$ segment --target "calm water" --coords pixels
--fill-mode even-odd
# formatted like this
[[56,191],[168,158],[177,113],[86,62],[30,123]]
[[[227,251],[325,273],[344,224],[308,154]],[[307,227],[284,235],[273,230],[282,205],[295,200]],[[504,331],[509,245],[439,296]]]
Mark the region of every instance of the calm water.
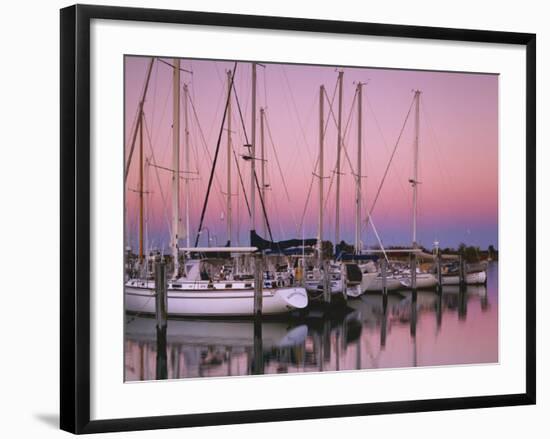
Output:
[[389,293],[386,306],[380,293],[370,293],[348,302],[348,308],[330,317],[314,316],[309,318],[267,322],[255,325],[252,321],[230,321],[187,319],[169,320],[166,334],[157,333],[154,318],[128,316],[126,325],[125,360],[126,381],[238,375],[286,373],[478,363],[498,362],[498,264],[494,262],[489,265],[487,286],[470,286],[462,293],[457,286],[444,287],[442,296],[432,292],[418,291],[416,301],[410,292]]

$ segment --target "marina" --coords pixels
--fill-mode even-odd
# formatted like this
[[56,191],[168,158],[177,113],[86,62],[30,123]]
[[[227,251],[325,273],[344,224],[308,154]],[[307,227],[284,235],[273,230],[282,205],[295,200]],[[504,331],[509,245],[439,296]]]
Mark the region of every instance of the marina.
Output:
[[[305,97],[293,89],[285,66],[255,62],[224,62],[193,60],[129,57],[126,62],[141,68],[127,105],[126,141],[125,190],[125,377],[126,381],[240,375],[327,371],[498,362],[498,249],[492,244],[482,248],[470,234],[476,218],[456,227],[458,213],[445,221],[422,210],[453,209],[445,193],[433,206],[421,199],[441,190],[458,191],[451,183],[433,183],[427,169],[435,156],[439,179],[446,180],[440,157],[425,153],[428,133],[434,138],[421,89],[410,90],[406,114],[392,117],[392,126],[399,128],[395,143],[388,145],[366,90],[375,86],[356,78],[360,70],[303,66],[336,83],[330,90],[321,82]],[[271,110],[268,95],[286,89],[284,102],[295,126],[295,149],[276,139],[279,133],[286,137],[292,128],[272,130],[281,114]],[[209,89],[200,94],[200,76],[215,75],[219,98],[215,112],[201,111],[201,106],[215,109]],[[312,100],[306,129],[296,102]],[[310,155],[298,166],[280,153]],[[279,88],[272,86],[267,73],[281,68]],[[384,159],[373,168],[370,157],[380,153],[380,142],[386,147]],[[378,130],[378,148],[367,147],[374,123]],[[393,216],[400,219],[400,226],[392,232]],[[489,239],[481,228],[477,239]],[[347,74],[356,75],[354,80],[346,83]],[[397,172],[406,165],[408,173]]]
[[[173,319],[169,321],[165,342],[158,343],[154,318],[128,316],[126,328],[126,376],[128,381],[246,375],[261,373],[271,374],[466,364],[491,363],[498,362],[498,263],[490,263],[487,286],[482,285],[468,286],[462,293],[458,286],[444,286],[441,294],[431,291],[419,291],[414,302],[411,290],[388,294],[386,307],[381,293],[366,293],[359,298],[348,301],[346,309],[338,316],[331,318],[285,318],[263,322],[260,329],[261,341],[259,348],[253,321]],[[166,359],[161,370],[157,368],[158,357]],[[260,362],[263,369],[256,368]]]

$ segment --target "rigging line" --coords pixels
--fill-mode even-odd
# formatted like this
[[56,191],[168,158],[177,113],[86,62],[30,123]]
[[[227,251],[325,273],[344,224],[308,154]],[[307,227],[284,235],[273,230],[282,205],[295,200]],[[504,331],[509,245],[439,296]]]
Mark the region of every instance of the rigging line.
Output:
[[384,257],[389,264],[389,260],[384,247],[381,239],[375,226],[371,215],[369,215],[369,217],[366,222],[370,222],[371,225],[374,233],[379,245],[381,250],[382,250]]
[[[350,170],[355,179],[358,177],[355,172],[352,165],[350,158],[348,154],[345,140],[348,132],[349,125],[351,121],[351,116],[353,115],[354,105],[356,100],[357,94],[357,90],[356,90],[350,109],[350,110],[341,141],[344,152],[347,159],[348,165],[350,166]],[[329,101],[329,112],[335,124],[337,124],[332,105]],[[328,96],[327,99],[328,101]]]
[[[280,66],[286,89],[281,89],[284,91],[283,96],[287,109],[287,114],[291,123],[295,120],[298,122],[299,134],[293,128],[293,135],[297,147],[302,140],[306,147],[305,150],[312,165],[314,161],[310,149],[311,149],[307,139],[300,115],[291,87],[283,65]],[[313,99],[311,104],[315,105],[315,99]],[[287,95],[287,93],[290,98],[290,104]],[[297,151],[301,154],[301,148]]]
[[[212,184],[215,172],[216,163],[218,158],[222,135],[229,104],[231,96],[231,92],[227,93],[227,97],[219,132],[216,149],[213,162],[208,184],[207,191],[204,202],[202,210],[198,229],[195,242],[195,247],[197,247],[199,238],[201,233],[205,214],[211,189]],[[231,90],[233,87],[234,79],[237,66],[238,62],[235,62],[232,74],[231,81]]]
[[[349,123],[350,123],[353,107],[356,99],[357,91],[356,91],[350,110],[341,142],[351,171],[355,177],[355,173],[352,166],[351,161],[347,152],[347,148],[345,142],[346,137],[348,133]],[[334,177],[336,171],[337,165],[335,165],[331,173],[328,191],[325,201],[324,209],[326,209],[328,202],[329,196],[333,185]],[[325,91],[325,96],[329,105],[330,112],[332,119],[336,124],[335,116],[333,110],[333,101],[328,101],[328,96]],[[334,101],[334,95],[333,98]],[[328,119],[327,122],[328,125]]]
[[171,237],[171,223],[167,213],[167,206],[166,201],[160,180],[159,172],[158,172],[156,160],[153,147],[152,148],[151,136],[146,119],[145,114],[143,116],[144,125],[151,152],[152,164],[155,168],[155,172],[157,179],[157,183],[158,183],[162,201],[163,203],[163,210],[165,215],[165,219],[167,223],[169,232]]
[[[452,184],[455,180],[454,176],[449,172],[445,172],[443,167],[441,164],[441,155],[442,157],[440,146],[435,134],[435,131],[431,122],[431,118],[429,114],[425,104],[420,106],[421,110],[427,125],[429,129],[428,132],[435,147],[436,154],[435,154],[438,167],[443,181],[452,189],[448,192],[454,192],[458,199],[458,194],[455,189],[460,186]],[[424,102],[424,98],[421,96],[421,102]]]
[[266,84],[267,80],[266,79],[267,70],[265,67],[263,70],[263,75],[264,95],[264,108],[268,108],[267,87]]
[[319,161],[319,158],[318,158],[314,168],[315,170],[310,181],[310,184],[308,189],[308,193],[306,199],[306,200],[302,214],[302,218],[301,219],[299,228],[297,229],[297,233],[304,229],[302,229],[310,198],[313,186],[315,175]]
[[405,128],[412,109],[413,105],[415,101],[415,96],[411,102],[410,106],[407,113],[402,127],[392,152],[390,158],[386,167],[375,197],[373,200],[371,207],[369,211],[368,216],[372,215],[381,191],[383,184],[384,183],[394,156],[400,141]]
[[[221,194],[222,191],[218,176],[216,174],[215,179],[216,177],[217,193],[216,191],[218,205],[221,211],[225,213],[225,204],[223,201]],[[191,121],[190,120],[189,125],[188,133],[190,137],[196,137],[196,127],[199,126],[200,128],[200,123],[197,116],[196,119],[196,124]],[[194,144],[195,140],[191,141],[190,139],[189,143],[191,147],[191,150],[194,150]],[[189,174],[195,174],[200,175],[198,170],[199,166],[197,165],[197,172],[188,171]],[[185,105],[185,96],[181,96],[181,103]],[[188,92],[187,96],[190,103],[191,101],[191,95]],[[197,180],[201,180],[198,176]],[[196,158],[198,157],[194,152]],[[207,149],[206,145],[204,149]],[[187,164],[187,165],[189,169],[189,164]],[[188,178],[188,176],[184,178]]]
[[[132,123],[130,132],[135,132],[133,131],[139,129],[139,127],[136,127],[140,113],[140,103],[138,100],[138,104],[136,109],[134,118]],[[143,96],[147,80],[143,85],[139,96]],[[158,67],[158,62],[157,64],[157,69]],[[127,141],[126,139],[125,142]],[[127,147],[129,146],[128,144]]]
[[[141,118],[139,118],[132,138],[131,146],[128,159],[126,165],[124,177],[125,183],[127,179],[132,158],[135,147],[139,126],[141,125]],[[152,57],[147,71],[145,84],[142,96],[139,105],[138,114],[141,114],[143,112],[143,108],[145,101],[152,69],[154,63],[155,57]]]
[[[204,135],[193,100],[189,94],[188,95],[189,101],[191,105],[196,123],[197,128],[198,126],[200,136],[205,150],[211,163],[214,163]],[[222,186],[217,175],[217,174],[214,176],[218,191],[218,202],[220,205],[223,212],[226,213],[224,204],[219,195],[222,191]],[[225,122],[225,113],[223,119]]]
[[[261,201],[261,205],[263,213],[266,223],[270,237],[271,241],[273,241],[273,238],[270,225],[265,206],[265,204],[260,188],[256,172],[254,172],[254,178],[260,201]],[[246,131],[246,127],[243,116],[237,92],[233,80],[231,87],[234,93],[235,98],[236,102],[245,139],[247,146],[249,143],[248,136]],[[256,160],[256,158],[252,156],[251,160]]]
[[[296,230],[298,234],[302,228],[310,198],[313,184],[317,170],[319,162],[319,155],[317,158],[311,178],[309,187],[308,192],[304,206],[300,223],[300,227]],[[325,200],[325,206],[322,208],[326,209],[326,205],[328,201],[328,194],[330,194],[330,190],[332,185],[335,169],[331,175],[330,180],[329,191]],[[330,103],[332,105],[335,99],[338,85],[338,80],[337,78],[335,85],[333,94]],[[329,119],[326,119],[324,129],[323,136],[325,136],[328,129]],[[325,95],[328,101],[328,96],[325,89]]]
[[273,203],[275,207],[276,216],[279,231],[280,235],[284,239],[288,239],[288,237],[284,230],[283,230],[281,218],[280,214],[281,210],[280,211],[279,207],[276,194],[274,193],[272,197],[269,199],[273,200]]
[[[268,230],[268,231],[271,241],[273,241],[273,237],[271,228],[269,220],[267,216],[266,208],[265,206],[265,202],[261,194],[259,194],[259,198],[261,202],[261,205]],[[254,172],[254,177],[258,191],[260,193],[258,177],[256,172]]]
[[[286,181],[283,175],[277,151],[275,147],[269,122],[267,117],[267,113],[265,111],[265,117],[264,117],[266,124],[268,134],[274,154],[276,161],[277,166],[283,185],[286,196],[290,205],[291,200],[288,188],[286,184]],[[296,219],[294,209],[291,209],[293,220],[296,226],[298,225]]]
[[312,155],[310,150],[310,146],[307,140],[300,116],[294,97],[290,83],[287,76],[285,67],[281,64],[280,66],[285,80],[285,83],[289,92],[289,93],[298,124],[305,144],[306,144],[308,154],[311,161],[313,163]]
[[[384,146],[388,155],[390,152],[389,147],[380,125],[380,124],[368,95],[368,91],[365,89],[365,96],[367,103],[367,105],[371,112],[373,119],[378,130]],[[408,199],[406,191],[403,185],[403,182],[401,178],[398,178],[399,185],[402,191],[404,196]],[[398,177],[404,173],[399,169],[397,169],[398,173]]]
[[[166,113],[168,101],[172,93],[172,81],[170,81],[168,87],[160,119],[158,123],[158,125],[162,126]],[[152,133],[152,140],[154,141],[155,145],[159,139],[159,138],[161,131],[160,129],[154,133]],[[150,127],[153,128],[155,127]]]
[[[175,69],[175,66],[172,64],[168,62],[163,60],[162,58],[158,58],[158,59],[160,62],[165,64],[173,69]],[[191,71],[180,67],[178,70],[179,70],[186,73],[193,74],[193,72]]]
[[153,130],[155,125],[156,105],[157,88],[158,84],[158,72],[159,66],[158,62],[155,68],[154,80],[153,97],[152,105],[151,124],[151,129]]
[[236,152],[235,151],[233,145],[231,145],[233,154],[237,169],[241,186],[249,215],[250,218],[251,216],[251,211],[247,195],[245,189],[244,183],[241,172],[239,163]]

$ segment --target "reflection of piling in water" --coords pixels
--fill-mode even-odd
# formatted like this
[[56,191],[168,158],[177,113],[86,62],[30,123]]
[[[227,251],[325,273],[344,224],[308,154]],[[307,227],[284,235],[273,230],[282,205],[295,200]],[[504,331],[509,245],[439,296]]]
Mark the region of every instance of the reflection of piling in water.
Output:
[[254,324],[254,332],[253,355],[253,361],[252,374],[256,375],[264,373],[263,351],[262,328],[261,319],[255,317]]
[[468,302],[467,294],[467,290],[465,286],[461,286],[459,289],[458,302],[458,314],[459,320],[465,321],[466,320],[467,312],[467,300]]
[[410,329],[410,333],[413,343],[413,365],[415,368],[418,364],[417,357],[417,341],[416,337],[417,323],[417,299],[416,292],[414,289],[413,291],[411,303],[411,312]]
[[324,355],[323,360],[329,362],[331,357],[331,343],[330,336],[331,334],[330,321],[326,320],[324,321],[323,322],[323,330],[322,337],[323,349]]
[[411,305],[411,309],[410,328],[410,333],[411,337],[415,338],[416,337],[417,317],[417,296],[414,291],[412,295]]
[[484,313],[485,312],[488,310],[489,306],[487,291],[486,287],[484,293],[481,297],[480,299],[481,309]]
[[442,306],[443,308],[442,299],[441,289],[442,288],[438,287],[438,295],[436,303],[436,323],[438,332],[441,328],[442,320]]
[[156,369],[156,379],[159,380],[167,379],[168,375],[167,370],[167,349],[166,334],[167,330],[166,326],[156,328],[157,342]]
[[381,349],[384,349],[386,345],[387,329],[387,297],[388,296],[384,295],[382,305],[383,305],[383,309],[381,325],[380,338],[380,343]]

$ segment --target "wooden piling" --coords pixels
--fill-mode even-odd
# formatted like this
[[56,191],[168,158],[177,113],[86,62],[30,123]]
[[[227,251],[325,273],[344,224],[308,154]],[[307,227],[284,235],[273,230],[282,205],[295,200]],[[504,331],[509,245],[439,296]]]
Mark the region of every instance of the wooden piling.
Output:
[[436,261],[437,279],[437,292],[440,293],[442,292],[442,270],[441,251],[439,248],[437,251]]
[[417,258],[416,253],[412,253],[410,256],[410,265],[411,283],[411,287],[413,295],[416,295],[417,289],[417,281],[416,277],[417,275],[416,271],[417,265]]
[[155,288],[156,296],[155,294],[156,325],[158,329],[166,328],[167,324],[167,316],[168,312],[167,307],[167,286],[166,265],[164,261],[155,261]]
[[342,296],[347,302],[347,269],[345,264],[342,264],[340,268],[341,281],[342,285]]
[[382,293],[385,298],[387,295],[387,261],[384,257],[381,261],[381,266],[382,286]]
[[254,255],[254,306],[253,313],[254,311],[254,316],[261,317],[262,313],[262,306],[263,284],[263,261],[261,255]]
[[463,255],[459,255],[459,284],[462,289],[466,286],[466,272],[465,261]]
[[325,260],[324,262],[323,260],[323,278],[322,282],[323,288],[323,298],[325,303],[330,304],[331,300],[330,271],[330,266],[329,261]]

